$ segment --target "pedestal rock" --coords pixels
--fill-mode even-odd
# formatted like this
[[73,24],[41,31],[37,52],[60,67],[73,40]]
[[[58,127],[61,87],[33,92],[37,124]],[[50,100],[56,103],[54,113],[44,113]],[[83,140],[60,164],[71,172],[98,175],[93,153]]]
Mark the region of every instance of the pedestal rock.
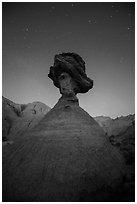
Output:
[[[105,135],[103,130],[91,116],[80,107],[77,99],[76,94],[81,92],[83,93],[88,91],[93,85],[93,80],[86,78],[86,74],[81,75],[82,72],[85,73],[79,65],[81,64],[73,66],[73,70],[69,68],[65,69],[63,58],[59,59],[64,70],[56,74],[56,80],[53,81],[60,90],[62,96],[57,103],[46,115],[35,128],[25,134],[20,138],[15,141],[12,145],[3,147],[3,201],[22,202],[29,201],[34,202],[59,201],[57,202],[87,201],[91,202],[96,201],[113,201],[114,197],[116,201],[119,201],[115,194],[116,190],[121,184],[124,173],[124,163],[123,158],[116,148],[111,145]],[[74,72],[75,66],[81,68],[81,72],[77,68],[77,79],[75,80]],[[50,71],[50,77],[54,80],[54,71],[52,67],[52,75]],[[60,62],[55,60],[55,65],[59,65],[60,69]],[[82,84],[80,84],[79,78],[82,78]],[[72,55],[62,55],[66,57],[67,56],[72,57]],[[69,67],[68,63],[66,66]],[[74,64],[73,62],[69,64]]]

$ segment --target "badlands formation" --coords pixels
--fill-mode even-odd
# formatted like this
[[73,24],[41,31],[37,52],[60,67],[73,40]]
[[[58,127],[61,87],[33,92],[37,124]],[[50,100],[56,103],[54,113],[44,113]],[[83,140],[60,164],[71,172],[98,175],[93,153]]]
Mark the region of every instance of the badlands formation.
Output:
[[93,80],[87,77],[85,70],[85,63],[81,57],[74,53],[65,53],[54,56],[54,64],[50,69],[49,78],[53,80],[54,85],[58,88],[61,94],[61,97],[55,106],[30,129],[19,136],[13,137],[13,143],[10,145],[3,145],[3,201],[8,202],[36,202],[59,201],[57,202],[87,201],[91,202],[98,201],[127,201],[125,196],[122,195],[122,187],[125,174],[125,163],[122,155],[116,147],[111,145],[102,127],[86,112],[80,107],[78,102],[77,93],[85,93],[93,87]]

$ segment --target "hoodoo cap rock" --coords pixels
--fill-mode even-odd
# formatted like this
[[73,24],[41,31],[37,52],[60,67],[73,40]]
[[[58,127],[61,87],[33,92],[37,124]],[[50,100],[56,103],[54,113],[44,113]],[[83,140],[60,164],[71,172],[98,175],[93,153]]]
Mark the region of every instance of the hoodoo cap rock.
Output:
[[77,93],[85,93],[89,91],[93,86],[93,80],[87,77],[85,70],[85,63],[84,61],[78,54],[74,53],[64,53],[56,55],[55,54],[54,61],[54,65],[50,67],[50,71],[48,75],[48,77],[52,79],[54,84],[57,88],[60,88],[59,81],[59,77],[61,74],[61,73],[65,72],[69,74],[77,84]]

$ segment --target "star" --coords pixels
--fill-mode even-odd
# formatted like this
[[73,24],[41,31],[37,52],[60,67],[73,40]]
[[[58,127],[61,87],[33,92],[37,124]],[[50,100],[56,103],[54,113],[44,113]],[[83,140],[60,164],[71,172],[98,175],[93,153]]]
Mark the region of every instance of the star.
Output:
[[111,18],[114,16],[110,15],[110,19]]
[[129,25],[127,29],[130,30],[131,30],[131,27]]
[[55,6],[52,6],[49,11],[51,13],[55,10]]
[[29,30],[28,26],[25,30],[27,33]]
[[91,20],[89,18],[88,23],[91,23]]

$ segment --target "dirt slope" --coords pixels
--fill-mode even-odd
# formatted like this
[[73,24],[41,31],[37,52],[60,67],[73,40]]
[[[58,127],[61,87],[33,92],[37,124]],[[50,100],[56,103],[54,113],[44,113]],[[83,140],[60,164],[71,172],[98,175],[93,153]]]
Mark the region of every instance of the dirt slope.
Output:
[[39,124],[25,134],[20,139],[16,138],[15,142],[11,145],[4,146],[3,151],[3,201],[24,201],[46,202],[49,201],[111,201],[127,201],[128,198],[121,196],[123,177],[125,173],[124,171],[125,167],[123,158],[117,149],[111,145],[103,130],[93,118],[75,103],[68,101],[59,100],[55,107],[49,111],[39,123]]

